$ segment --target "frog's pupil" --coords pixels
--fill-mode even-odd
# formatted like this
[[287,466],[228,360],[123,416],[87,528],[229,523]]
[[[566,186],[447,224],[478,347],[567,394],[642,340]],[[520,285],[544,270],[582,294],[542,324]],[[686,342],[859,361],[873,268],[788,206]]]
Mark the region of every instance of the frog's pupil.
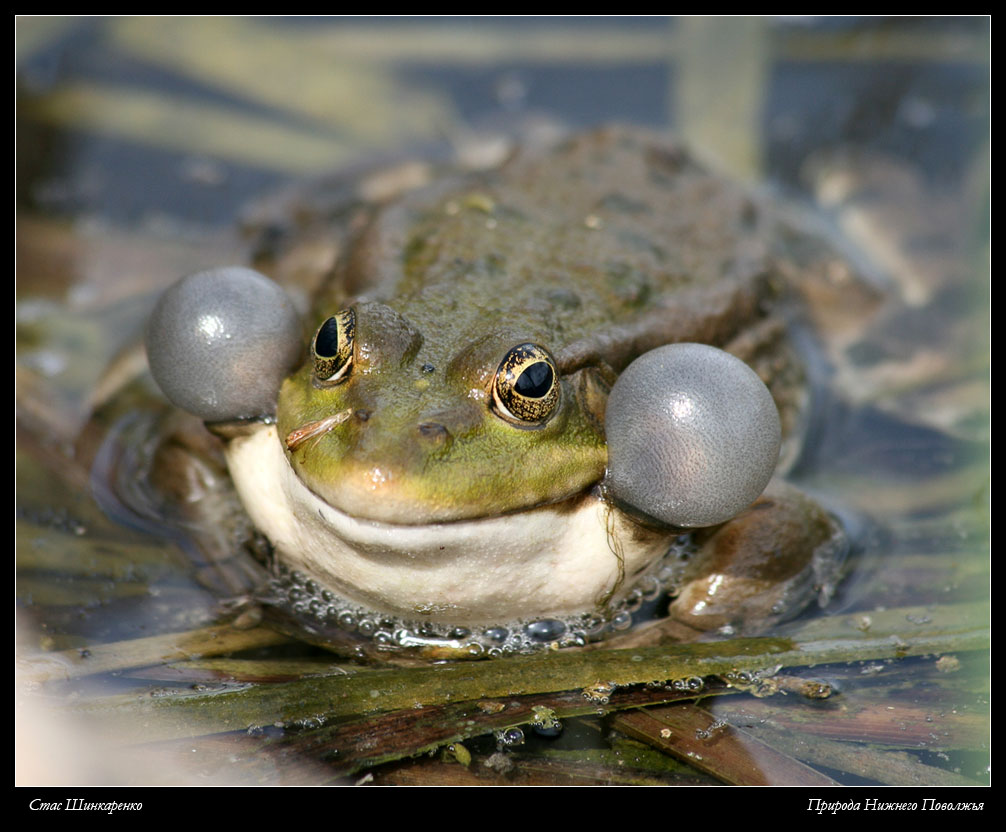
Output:
[[327,319],[320,329],[316,338],[315,347],[315,352],[322,357],[333,357],[338,354],[339,334],[339,327],[336,319],[334,316]]
[[552,386],[553,378],[553,370],[547,362],[539,361],[525,369],[517,380],[514,387],[515,391],[524,397],[533,398],[540,398],[546,395]]

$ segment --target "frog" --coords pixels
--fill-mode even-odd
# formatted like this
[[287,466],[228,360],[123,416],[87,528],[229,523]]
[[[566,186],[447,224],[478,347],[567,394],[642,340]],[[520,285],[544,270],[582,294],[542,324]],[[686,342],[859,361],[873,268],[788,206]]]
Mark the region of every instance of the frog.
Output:
[[171,401],[200,418],[222,440],[231,477],[251,521],[272,545],[281,602],[299,607],[314,629],[345,627],[402,648],[437,645],[479,655],[577,645],[630,627],[641,609],[656,610],[693,632],[761,633],[815,600],[826,604],[850,543],[835,515],[784,481],[799,454],[809,418],[809,384],[791,335],[800,279],[832,255],[826,244],[793,231],[769,202],[706,168],[674,140],[635,128],[610,126],[570,137],[547,149],[518,150],[490,170],[451,172],[367,205],[333,232],[346,241],[315,293],[305,324],[289,295],[267,276],[243,267],[225,267],[189,276],[166,293],[151,318],[145,341],[152,374]]

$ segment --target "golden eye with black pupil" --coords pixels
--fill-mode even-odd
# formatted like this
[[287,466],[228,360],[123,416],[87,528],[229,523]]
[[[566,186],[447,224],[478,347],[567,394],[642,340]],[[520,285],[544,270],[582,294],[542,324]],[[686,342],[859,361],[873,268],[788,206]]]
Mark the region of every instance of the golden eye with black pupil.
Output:
[[535,425],[543,423],[552,415],[558,405],[560,386],[554,359],[546,349],[536,344],[526,343],[512,348],[499,365],[493,384],[492,396],[496,412],[507,420],[523,425]]
[[351,368],[354,352],[355,314],[352,309],[346,309],[327,319],[319,328],[312,341],[315,377],[319,382],[333,383],[344,379]]

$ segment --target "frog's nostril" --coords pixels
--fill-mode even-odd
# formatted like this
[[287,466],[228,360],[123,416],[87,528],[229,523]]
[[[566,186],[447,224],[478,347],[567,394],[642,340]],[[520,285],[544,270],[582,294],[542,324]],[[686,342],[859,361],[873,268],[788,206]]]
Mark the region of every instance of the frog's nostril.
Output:
[[371,411],[366,409],[361,408],[354,411],[353,415],[358,421],[363,422],[368,421],[371,415]]
[[439,443],[444,443],[450,440],[450,433],[444,425],[433,422],[426,422],[418,425],[418,431],[421,437],[426,440]]

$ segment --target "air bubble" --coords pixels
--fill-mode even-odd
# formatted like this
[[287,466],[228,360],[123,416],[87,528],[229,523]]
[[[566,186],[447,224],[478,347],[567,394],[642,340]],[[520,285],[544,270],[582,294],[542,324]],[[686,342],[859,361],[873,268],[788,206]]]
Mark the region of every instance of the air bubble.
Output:
[[362,619],[358,625],[358,631],[363,635],[368,637],[373,635],[377,630],[377,624],[373,621],[369,619]]
[[338,622],[339,627],[345,630],[352,631],[356,628],[356,620],[354,615],[351,612],[345,611],[338,615],[337,624]]
[[538,642],[546,642],[554,640],[565,633],[567,628],[565,623],[558,619],[544,619],[528,624],[524,629],[525,634],[532,640]]
[[617,631],[623,631],[632,627],[632,617],[630,613],[623,610],[614,616],[611,621],[611,628]]
[[495,628],[484,631],[484,635],[488,640],[499,643],[505,642],[509,634],[507,629],[502,628]]
[[654,600],[660,595],[661,589],[661,583],[655,576],[644,576],[640,581],[638,585],[638,589],[644,601],[650,601]]
[[630,613],[636,612],[642,605],[643,601],[643,594],[637,587],[628,594],[622,604],[622,608],[626,611]]
[[520,727],[513,727],[495,732],[498,747],[503,748],[519,746],[524,744],[525,738],[523,731]]
[[661,567],[657,574],[658,581],[667,582],[673,578],[677,570],[672,565],[666,565]]

